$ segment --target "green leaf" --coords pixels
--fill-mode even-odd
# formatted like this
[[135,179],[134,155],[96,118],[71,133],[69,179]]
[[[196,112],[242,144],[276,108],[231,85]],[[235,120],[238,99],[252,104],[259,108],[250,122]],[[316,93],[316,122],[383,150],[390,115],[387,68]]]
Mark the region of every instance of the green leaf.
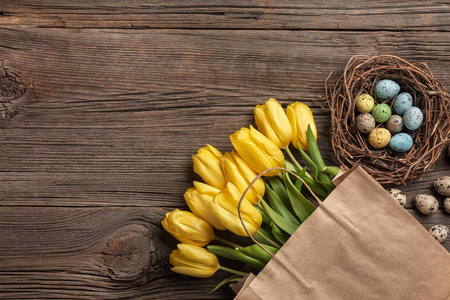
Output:
[[261,270],[264,268],[265,264],[262,263],[258,260],[252,257],[248,256],[243,253],[242,253],[235,249],[223,246],[213,245],[208,245],[207,248],[210,252],[216,255],[233,260],[241,261],[242,262],[246,263],[252,267],[256,269]]
[[259,211],[262,217],[262,222],[265,224],[270,224],[271,222],[270,218],[263,212],[261,210],[258,206],[255,205],[254,207]]
[[[303,185],[303,182],[299,179],[297,177],[295,184],[295,186],[300,193]],[[304,180],[305,179],[306,169],[307,168],[303,168],[301,172],[299,173],[301,174],[298,174],[299,177]]]
[[272,227],[272,233],[275,238],[284,245],[289,238],[290,237],[275,224],[276,223],[271,222],[270,226]]
[[[260,232],[264,235],[270,239],[274,240],[275,239],[272,235],[269,227],[269,230],[263,229],[265,228],[260,227],[258,231],[255,235],[252,236],[259,242],[259,243],[264,244],[268,242],[262,237],[258,234],[258,232]],[[272,223],[272,222],[273,221],[269,222]]]
[[284,166],[284,168],[290,171],[295,173],[299,173],[300,171],[296,165],[289,161],[285,161]]
[[292,182],[287,172],[283,172],[283,176],[284,180],[292,206],[294,210],[301,222],[303,222],[314,212],[315,208],[310,201],[303,196],[297,189]]
[[284,185],[284,184],[279,177],[272,177],[266,181],[271,185],[271,186],[273,190],[277,195],[284,205],[286,207],[292,212],[293,212],[292,206],[291,206],[288,194]]
[[326,166],[321,170],[325,173],[330,175],[335,176],[339,173],[340,169],[339,167],[335,166]]
[[261,202],[264,208],[265,208],[268,215],[276,225],[289,234],[292,235],[298,227],[298,225],[296,225],[277,213],[262,199],[261,198]]
[[298,143],[298,149],[301,155],[305,161],[307,165],[310,169],[314,177],[317,178],[318,176],[319,170],[315,163],[314,162],[308,155],[300,146]]
[[209,292],[209,294],[213,293],[214,292],[226,284],[233,282],[237,282],[241,281],[244,277],[239,275],[233,275],[223,280],[218,284],[216,285],[214,289]]
[[[272,257],[258,245],[257,244],[253,244],[253,245],[237,250],[249,256],[254,258],[265,264],[269,262]],[[275,254],[277,253],[278,249],[268,245],[262,244],[262,246],[272,253]]]
[[[266,182],[265,184],[266,187],[265,192],[270,205],[276,212],[284,217],[293,223],[297,225],[301,225],[285,206],[281,200],[278,196],[270,187]],[[269,224],[271,223],[266,223]]]

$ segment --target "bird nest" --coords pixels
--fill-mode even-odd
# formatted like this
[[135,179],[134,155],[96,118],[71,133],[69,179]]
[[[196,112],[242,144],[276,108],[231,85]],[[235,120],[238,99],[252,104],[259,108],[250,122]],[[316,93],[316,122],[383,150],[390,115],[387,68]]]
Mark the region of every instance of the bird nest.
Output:
[[[360,165],[374,178],[381,184],[403,184],[410,183],[417,178],[421,178],[425,171],[432,170],[445,145],[450,139],[450,97],[447,89],[435,78],[426,63],[412,63],[395,56],[382,55],[373,57],[361,56],[353,56],[346,65],[341,76],[337,78],[333,71],[326,81],[326,96],[325,103],[331,114],[331,137],[332,147],[337,159],[346,170],[356,165]],[[391,79],[398,83],[403,91],[409,92],[413,97],[415,106],[422,110],[424,118],[422,125],[414,131],[406,131],[413,137],[413,147],[406,153],[395,153],[388,147],[381,149],[376,149],[370,146],[367,136],[356,130],[355,121],[358,113],[355,109],[356,98],[364,92],[374,96],[375,84],[382,79]],[[385,103],[392,107],[393,100],[383,101],[374,97],[376,104]],[[376,126],[383,127],[383,123]]]

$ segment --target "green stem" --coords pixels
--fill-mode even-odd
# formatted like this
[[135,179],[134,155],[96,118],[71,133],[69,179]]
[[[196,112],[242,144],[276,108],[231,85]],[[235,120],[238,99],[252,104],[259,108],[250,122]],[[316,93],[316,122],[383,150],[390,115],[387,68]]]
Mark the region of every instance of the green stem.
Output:
[[278,249],[282,248],[281,247],[280,245],[265,235],[259,230],[258,229],[257,233],[260,237],[267,241],[269,244]]
[[236,270],[221,266],[219,266],[219,270],[221,270],[234,274],[245,277],[246,275],[247,277],[248,273],[242,272]]
[[243,247],[227,240],[219,237],[215,236],[215,240],[232,247],[235,249],[242,249]]
[[[294,164],[299,170],[301,172],[303,168],[301,166],[295,158],[289,148],[289,146],[288,146],[285,148],[284,149],[290,158],[291,160]],[[305,176],[309,179],[313,180],[314,179],[309,173],[305,173]]]

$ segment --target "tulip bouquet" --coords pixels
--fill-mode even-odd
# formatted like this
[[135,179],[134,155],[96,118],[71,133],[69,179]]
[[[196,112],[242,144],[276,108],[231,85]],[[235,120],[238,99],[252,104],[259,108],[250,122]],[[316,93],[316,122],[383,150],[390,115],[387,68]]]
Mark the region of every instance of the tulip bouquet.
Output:
[[[272,257],[315,209],[314,201],[308,200],[314,195],[323,201],[334,188],[330,176],[337,175],[338,167],[325,166],[316,143],[317,132],[312,113],[308,105],[298,102],[289,105],[285,111],[275,99],[270,99],[263,105],[257,105],[254,110],[255,121],[258,130],[251,126],[241,129],[229,137],[235,150],[224,154],[211,145],[199,149],[196,155],[192,155],[194,172],[202,178],[203,182],[194,181],[193,186],[185,192],[184,197],[191,212],[176,210],[169,212],[161,223],[165,230],[181,242],[171,254],[170,259],[174,272],[197,277],[211,277],[218,269],[234,274],[217,285],[216,289],[227,283],[241,280],[247,273],[225,267],[219,264],[218,256],[238,261],[247,265],[255,272],[262,270]],[[250,236],[257,244],[242,246],[217,236],[214,227],[218,232],[228,230],[239,236]],[[291,143],[297,149],[305,164],[303,168],[289,148]],[[286,160],[282,150],[285,151],[290,160]]]

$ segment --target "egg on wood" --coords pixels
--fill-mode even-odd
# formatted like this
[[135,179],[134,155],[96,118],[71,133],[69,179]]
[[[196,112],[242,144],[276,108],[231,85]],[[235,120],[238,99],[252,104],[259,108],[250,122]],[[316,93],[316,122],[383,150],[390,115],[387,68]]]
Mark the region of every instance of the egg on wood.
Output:
[[444,225],[433,225],[429,230],[429,231],[434,238],[440,243],[444,242],[446,239],[448,235],[448,231],[449,231],[448,227]]
[[437,211],[439,206],[438,202],[436,198],[430,195],[422,194],[420,194],[415,197],[415,202],[414,202],[419,211],[424,214],[429,215],[433,214]]
[[398,94],[400,90],[400,86],[394,81],[389,79],[383,79],[378,82],[375,87],[375,92],[378,98],[384,100],[388,100],[393,98]]
[[442,176],[435,181],[433,185],[435,190],[440,194],[447,197],[450,196],[450,176]]
[[395,188],[391,188],[387,190],[387,191],[391,197],[401,205],[404,207],[407,202],[407,196],[399,189]]
[[450,213],[450,197],[447,197],[444,201],[443,205],[444,209],[447,213]]

